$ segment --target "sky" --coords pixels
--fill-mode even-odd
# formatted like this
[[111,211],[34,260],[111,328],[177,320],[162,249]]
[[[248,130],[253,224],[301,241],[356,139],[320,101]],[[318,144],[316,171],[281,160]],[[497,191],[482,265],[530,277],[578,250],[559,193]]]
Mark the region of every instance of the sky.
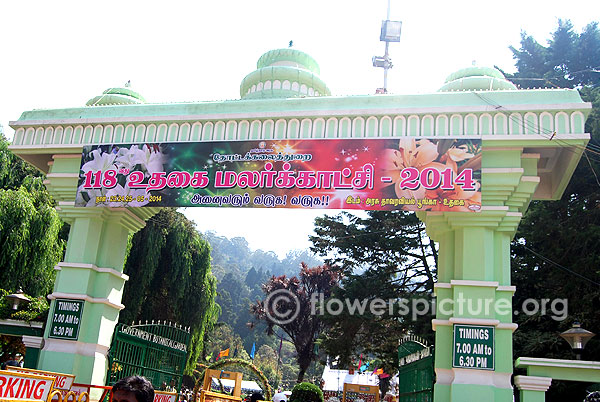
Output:
[[[258,58],[268,50],[286,47],[291,39],[295,48],[307,52],[319,63],[322,77],[334,96],[373,94],[383,83],[383,70],[372,67],[371,57],[384,54],[384,43],[379,41],[380,26],[387,13],[388,0],[272,0],[152,1],[148,0],[48,1],[0,1],[0,51],[3,57],[0,66],[0,122],[8,139],[14,135],[8,121],[16,120],[26,110],[78,107],[107,88],[119,86],[130,80],[133,89],[142,94],[148,102],[172,102],[240,99],[239,86],[243,78],[255,69]],[[401,43],[390,43],[390,54],[394,67],[389,71],[388,92],[397,94],[435,92],[450,73],[469,65],[497,66],[507,72],[515,72],[510,45],[518,47],[522,29],[545,45],[559,18],[570,19],[578,32],[596,16],[589,0],[556,1],[552,0],[503,1],[494,3],[478,1],[419,1],[391,0],[390,19],[402,21]],[[200,232],[210,230],[227,237],[244,236],[251,248],[274,251],[282,258],[289,250],[308,248],[315,216],[322,215],[322,211],[210,208],[186,208],[184,214],[195,221]]]

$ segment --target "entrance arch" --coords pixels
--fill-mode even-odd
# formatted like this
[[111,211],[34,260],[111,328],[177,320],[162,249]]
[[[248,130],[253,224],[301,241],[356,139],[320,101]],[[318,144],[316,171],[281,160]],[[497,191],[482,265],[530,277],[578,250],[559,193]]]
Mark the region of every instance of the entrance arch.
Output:
[[[107,352],[120,309],[123,284],[128,278],[122,271],[128,235],[142,228],[147,220],[160,210],[156,207],[81,208],[76,206],[83,147],[111,144],[190,143],[221,141],[232,144],[250,138],[258,143],[276,141],[316,141],[324,149],[322,124],[336,128],[335,139],[390,140],[398,144],[409,138],[420,140],[429,123],[449,120],[450,128],[434,138],[438,150],[448,151],[440,140],[477,140],[482,152],[478,158],[481,187],[478,211],[435,211],[424,207],[417,214],[426,224],[428,235],[440,244],[438,278],[435,290],[438,300],[458,301],[459,295],[468,299],[488,298],[494,302],[510,303],[515,289],[510,280],[510,242],[530,201],[560,199],[590,137],[580,130],[591,107],[573,90],[518,90],[494,69],[471,67],[450,75],[440,92],[416,95],[377,95],[329,97],[330,91],[318,75],[318,66],[311,57],[294,49],[278,49],[262,55],[256,71],[248,75],[242,83],[241,100],[220,102],[144,104],[143,98],[128,88],[112,88],[85,107],[24,112],[18,120],[10,123],[16,134],[10,150],[47,174],[46,186],[58,203],[59,215],[71,225],[65,260],[57,265],[58,276],[50,299],[52,312],[62,300],[84,304],[78,335],[67,339],[52,337],[50,313],[39,363],[40,369],[78,374],[78,381],[103,385],[107,368]],[[451,308],[437,315],[432,324],[436,334],[435,367],[437,379],[434,392],[435,400],[485,400],[508,401],[512,399],[512,333],[516,329],[510,309],[504,313],[467,313]],[[494,335],[492,369],[454,366],[452,340],[457,326],[473,325]],[[521,117],[526,114],[537,121],[545,112],[575,122],[577,127],[564,123],[555,137],[550,132],[523,130]],[[476,128],[491,121],[502,122],[508,115],[510,134],[483,134],[476,129],[466,138],[463,121]],[[347,149],[321,155],[332,160],[353,160]],[[352,194],[339,209],[358,205],[361,198]],[[398,207],[407,204],[399,192],[387,198]],[[263,80],[283,82],[281,89],[264,87]],[[378,178],[393,182],[400,170]],[[394,131],[385,130],[390,121],[394,121]],[[382,205],[380,196],[371,205]],[[347,191],[347,182],[337,183]],[[340,168],[339,177],[348,178]],[[323,172],[336,170],[325,166]],[[310,88],[307,97],[303,85]],[[286,88],[285,81],[295,84]]]

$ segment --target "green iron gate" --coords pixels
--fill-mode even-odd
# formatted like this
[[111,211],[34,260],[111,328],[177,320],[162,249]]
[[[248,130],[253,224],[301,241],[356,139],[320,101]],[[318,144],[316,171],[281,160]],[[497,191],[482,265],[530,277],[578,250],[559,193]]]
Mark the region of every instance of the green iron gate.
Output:
[[398,387],[399,389],[399,402],[433,402],[434,369],[434,346],[428,346],[426,342],[420,338],[415,336],[407,336],[401,340],[398,351],[399,361]]
[[190,339],[190,330],[177,324],[158,323],[130,325],[120,323],[116,326],[108,356],[109,360],[109,369],[107,377],[107,385],[112,385],[123,377],[134,375],[141,375],[149,379],[157,390],[165,383],[169,385],[173,384],[177,390],[181,388],[182,375],[185,367]]

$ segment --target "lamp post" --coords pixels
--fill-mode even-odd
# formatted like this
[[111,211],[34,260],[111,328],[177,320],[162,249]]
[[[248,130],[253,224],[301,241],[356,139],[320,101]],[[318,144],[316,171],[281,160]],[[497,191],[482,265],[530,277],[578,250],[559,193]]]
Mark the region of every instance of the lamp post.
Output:
[[576,354],[576,359],[581,361],[581,353],[587,343],[595,334],[582,328],[580,322],[574,322],[572,328],[568,330],[561,333],[560,336],[567,341]]
[[25,296],[23,291],[20,289],[14,294],[12,294],[5,296],[8,299],[13,302],[12,308],[13,310],[17,310],[20,304],[23,303],[29,303],[30,299]]
[[380,41],[385,42],[385,51],[384,56],[373,56],[372,61],[374,67],[379,67],[384,69],[384,81],[383,88],[378,88],[376,93],[387,93],[387,76],[388,70],[392,68],[393,65],[389,56],[389,42],[400,42],[402,21],[390,21],[390,0],[388,0],[387,19],[382,22],[380,37]]

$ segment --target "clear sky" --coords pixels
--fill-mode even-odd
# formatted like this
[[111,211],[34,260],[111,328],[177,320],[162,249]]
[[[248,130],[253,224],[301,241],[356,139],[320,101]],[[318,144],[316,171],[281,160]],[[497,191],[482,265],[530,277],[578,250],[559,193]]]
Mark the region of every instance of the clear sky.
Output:
[[[322,77],[334,95],[372,94],[383,83],[383,70],[372,67],[371,56],[383,55],[384,43],[379,41],[379,29],[387,11],[387,0],[289,0],[137,1],[46,1],[0,1],[0,50],[3,55],[0,67],[0,123],[9,139],[14,134],[7,122],[18,119],[22,111],[34,109],[76,107],[110,87],[121,86],[127,81],[150,102],[171,102],[239,99],[239,85],[244,76],[255,69],[257,59],[266,51],[288,45],[292,39],[295,47],[312,55],[320,65]],[[401,42],[389,45],[394,66],[389,75],[389,93],[423,93],[435,91],[449,74],[476,61],[480,65],[496,65],[508,72],[515,71],[509,45],[518,47],[521,30],[525,30],[543,44],[557,25],[557,18],[570,19],[578,31],[598,16],[594,0],[559,1],[539,0],[490,2],[474,1],[419,1],[391,0],[391,19],[403,21]],[[309,211],[255,209],[249,210],[189,208],[184,212],[196,222],[200,231],[213,230],[228,237],[245,236],[253,249],[274,250],[282,257],[290,249],[307,247],[315,212]]]

